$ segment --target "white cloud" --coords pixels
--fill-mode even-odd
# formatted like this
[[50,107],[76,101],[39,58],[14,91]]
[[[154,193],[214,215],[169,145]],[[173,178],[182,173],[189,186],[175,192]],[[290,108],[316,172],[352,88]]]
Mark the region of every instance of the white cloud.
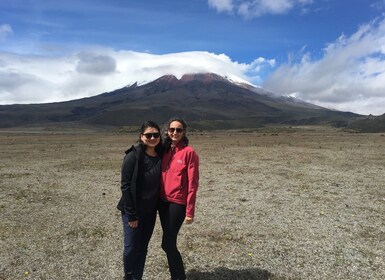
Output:
[[209,6],[215,9],[219,12],[235,12],[239,15],[243,17],[248,18],[259,17],[268,14],[283,14],[287,13],[295,7],[297,6],[304,7],[309,4],[313,3],[313,0],[208,0]]
[[13,33],[12,27],[8,24],[4,24],[0,25],[0,41],[4,40],[7,36]]
[[385,19],[374,21],[359,28],[357,32],[349,37],[343,35],[325,48],[323,57],[317,60],[312,60],[310,54],[303,54],[300,61],[281,65],[264,83],[264,88],[280,94],[288,94],[319,105],[341,110],[345,110],[363,114],[373,114],[377,115],[385,113]]
[[259,58],[249,64],[234,62],[226,54],[216,54],[205,52],[189,52],[158,55],[128,51],[116,51],[108,49],[99,49],[94,51],[82,52],[70,55],[58,57],[48,56],[35,56],[16,54],[0,53],[0,104],[27,103],[37,103],[61,101],[91,96],[114,90],[137,82],[142,83],[148,82],[166,74],[172,74],[179,78],[186,73],[211,72],[222,75],[233,76],[252,82],[260,81],[258,74],[265,67],[271,68],[272,60]]
[[215,9],[219,12],[231,12],[233,9],[233,1],[231,0],[208,0],[208,2],[209,6]]

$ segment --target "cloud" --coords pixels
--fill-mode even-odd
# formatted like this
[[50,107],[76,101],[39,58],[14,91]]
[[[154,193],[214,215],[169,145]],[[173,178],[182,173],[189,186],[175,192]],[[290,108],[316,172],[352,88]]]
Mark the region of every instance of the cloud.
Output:
[[140,84],[149,82],[166,74],[172,74],[179,78],[186,73],[212,72],[233,77],[235,76],[250,82],[257,82],[261,81],[259,74],[263,69],[272,67],[273,60],[258,58],[249,64],[233,61],[226,54],[217,54],[206,52],[187,52],[158,55],[129,51],[116,51],[109,49],[99,49],[92,51],[75,53],[59,57],[0,53],[0,104],[27,103],[40,103],[61,101],[91,96],[114,90],[137,82]]
[[1,41],[5,40],[7,36],[13,33],[12,27],[8,24],[2,24],[4,25],[0,25],[0,41]]
[[88,53],[83,52],[83,53],[78,54],[79,60],[76,68],[79,73],[83,73],[95,75],[103,75],[111,73],[115,71],[116,67],[116,63],[115,59],[109,56],[105,55],[96,54]]
[[234,9],[233,0],[208,0],[208,2],[209,6],[215,9],[219,12],[230,12]]
[[250,18],[259,17],[268,14],[283,14],[287,13],[295,7],[297,6],[304,7],[309,4],[313,3],[313,0],[208,0],[209,6],[213,8],[219,12],[223,12],[236,13],[241,16],[245,18]]
[[342,35],[334,42],[327,45],[321,59],[312,59],[310,53],[302,53],[299,60],[280,65],[275,72],[264,81],[264,88],[280,94],[287,94],[323,106],[346,111],[351,111],[363,114],[385,114],[385,19],[377,19],[367,24],[360,26],[358,30],[349,37]]
[[381,1],[376,1],[371,4],[370,3],[370,7],[375,9],[379,11],[383,11],[385,8],[385,0],[379,0]]

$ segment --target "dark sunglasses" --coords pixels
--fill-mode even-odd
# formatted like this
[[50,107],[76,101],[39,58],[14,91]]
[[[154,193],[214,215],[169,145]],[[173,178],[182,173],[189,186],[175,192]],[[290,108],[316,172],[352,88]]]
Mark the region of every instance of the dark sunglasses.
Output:
[[157,138],[159,138],[160,134],[161,133],[144,133],[146,134],[142,134],[148,139],[151,139],[152,137],[156,139]]
[[173,132],[182,133],[183,131],[183,129],[181,128],[171,128],[171,127],[167,130],[171,133],[175,133]]

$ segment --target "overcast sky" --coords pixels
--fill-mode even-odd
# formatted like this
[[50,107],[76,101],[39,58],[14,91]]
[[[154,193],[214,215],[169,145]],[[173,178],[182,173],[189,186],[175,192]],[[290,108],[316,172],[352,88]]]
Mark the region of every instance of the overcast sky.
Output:
[[115,0],[68,0],[64,1],[44,0],[0,0],[0,104],[53,102],[91,96],[121,88],[137,81],[141,83],[148,82],[165,74],[173,74],[179,77],[185,73],[212,72],[229,76],[235,76],[275,93],[294,96],[306,101],[329,108],[363,114],[379,115],[385,113],[385,0],[149,0],[145,1]]

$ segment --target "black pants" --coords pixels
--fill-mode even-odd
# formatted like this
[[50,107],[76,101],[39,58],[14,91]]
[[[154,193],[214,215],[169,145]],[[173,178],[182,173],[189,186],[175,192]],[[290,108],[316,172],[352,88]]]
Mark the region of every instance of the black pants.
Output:
[[156,218],[156,210],[151,213],[144,213],[139,216],[138,228],[131,228],[128,224],[128,216],[123,214],[122,213],[122,217],[124,236],[124,244],[123,259],[125,278],[127,280],[132,280],[130,279],[138,280],[142,279],[145,263],[147,252],[148,245],[154,229]]
[[169,269],[171,275],[171,279],[185,280],[186,279],[184,266],[182,258],[180,253],[177,248],[177,236],[180,229],[184,221],[185,217],[186,210],[186,206],[178,204],[161,201],[159,208],[159,213],[162,227],[163,231],[162,244],[162,249],[166,252],[168,261]]

